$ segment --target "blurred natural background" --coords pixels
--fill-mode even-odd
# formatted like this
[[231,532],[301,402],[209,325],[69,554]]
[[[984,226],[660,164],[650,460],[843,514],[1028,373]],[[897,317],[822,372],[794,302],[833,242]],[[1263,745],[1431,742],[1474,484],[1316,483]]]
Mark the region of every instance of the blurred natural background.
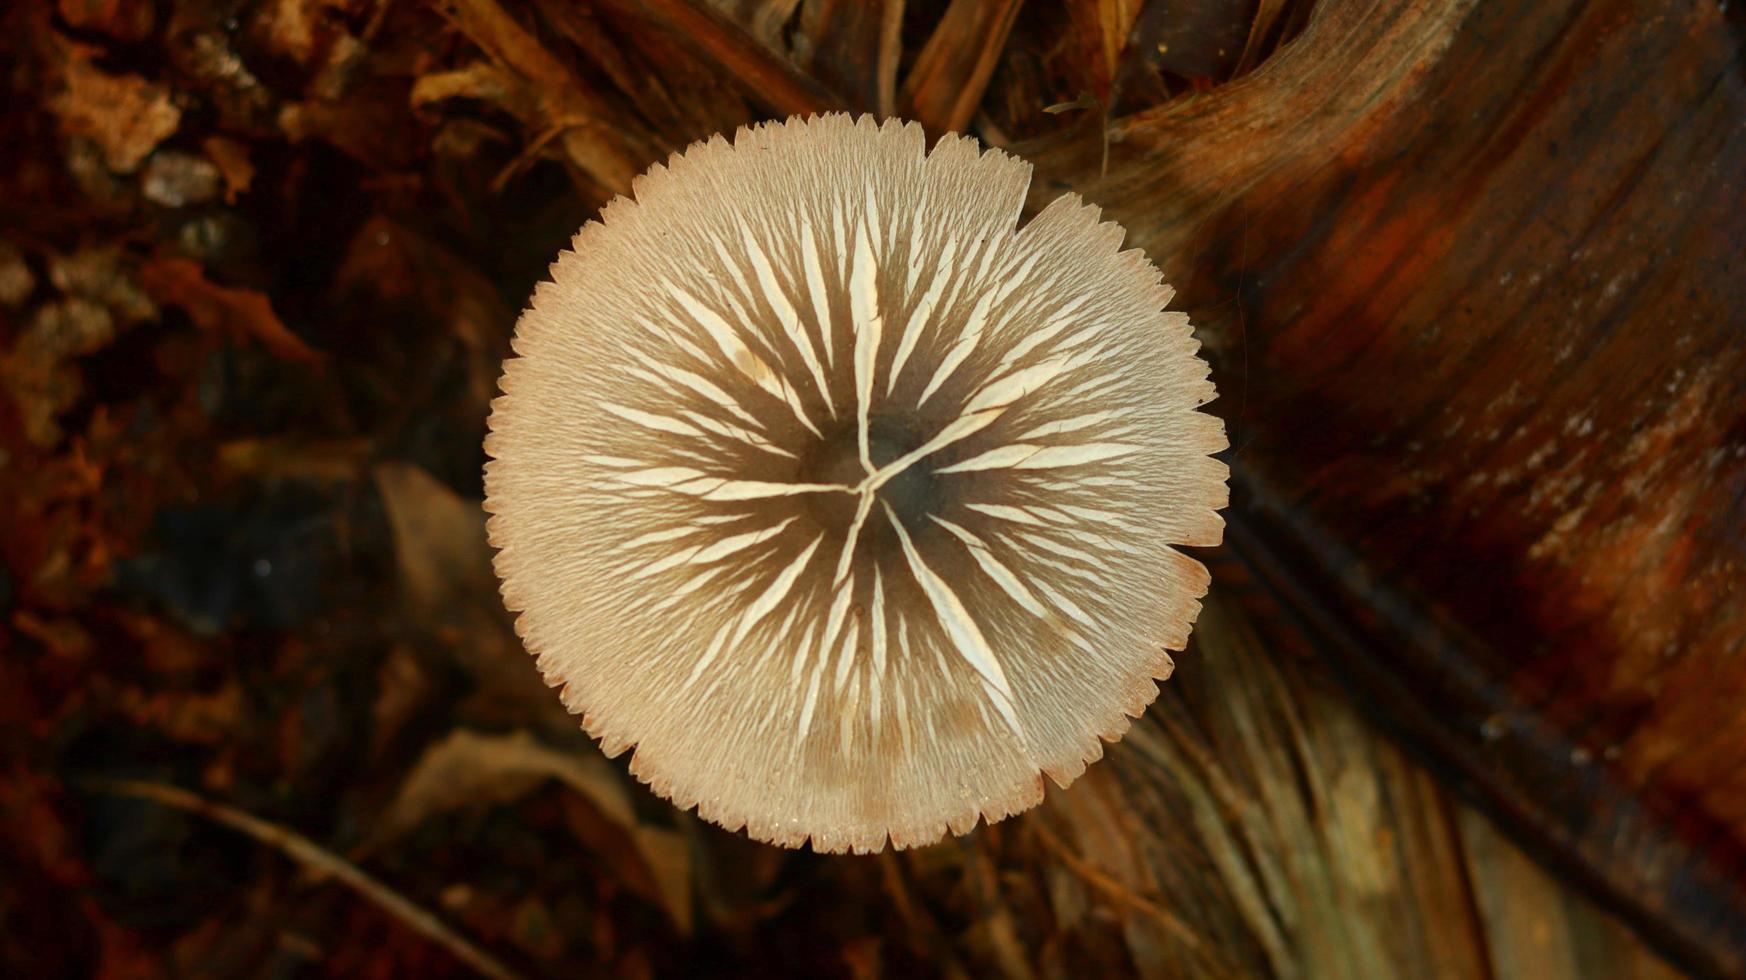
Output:
[[[18,977],[625,976],[1665,977],[1746,975],[1746,14],[1715,0],[8,0],[0,25],[0,973]],[[1237,494],[1201,624],[1159,701],[1085,778],[1032,813],[917,852],[830,858],[754,845],[674,810],[597,752],[538,679],[498,603],[480,513],[483,420],[518,307],[571,234],[639,171],[694,140],[759,119],[836,109],[918,119],[933,133],[962,130],[1035,162],[1039,203],[1071,187],[1106,207],[1175,282],[1216,370]]]

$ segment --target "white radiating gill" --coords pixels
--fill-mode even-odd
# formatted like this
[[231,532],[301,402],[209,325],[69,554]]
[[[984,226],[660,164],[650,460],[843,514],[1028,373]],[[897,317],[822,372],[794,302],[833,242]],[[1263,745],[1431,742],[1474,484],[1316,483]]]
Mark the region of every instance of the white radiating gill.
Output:
[[1072,467],[1107,461],[1136,453],[1142,448],[1138,445],[1121,443],[1087,443],[1064,446],[1053,446],[1037,443],[1015,443],[1001,446],[937,470],[941,474],[1002,469],[1028,470]]
[[686,580],[652,603],[649,608],[655,612],[660,612],[674,607],[721,575],[730,566],[716,565],[694,573]]
[[874,490],[864,486],[858,489],[859,496],[855,515],[847,531],[833,582],[840,583],[848,576],[858,546],[858,542],[867,520],[876,497]]
[[858,450],[863,468],[869,476],[876,472],[870,451],[870,422],[872,390],[883,326],[883,320],[879,309],[877,260],[871,240],[869,229],[865,223],[857,231],[849,290],[852,322],[854,333],[854,364]]
[[797,517],[791,516],[774,525],[722,538],[698,551],[689,559],[690,563],[704,564],[713,562],[755,546],[771,539],[796,522]]
[[695,545],[687,549],[671,550],[636,569],[629,578],[634,581],[687,565],[708,565],[770,540],[795,522],[796,518],[790,517],[774,525],[719,539],[712,543]]
[[1024,732],[1016,714],[1015,697],[1001,664],[977,623],[955,591],[928,565],[895,512],[887,504],[884,511],[897,536],[908,566],[934,613],[942,635],[962,659],[981,679],[995,709],[1014,734],[1024,739]]
[[709,501],[736,501],[769,499],[800,496],[817,493],[855,493],[857,488],[840,484],[784,483],[764,481],[740,480],[712,475],[691,467],[660,466],[610,474],[611,480],[631,486],[656,488]]
[[913,307],[900,337],[888,375],[887,395],[894,391],[903,370],[917,346],[944,291],[953,278],[955,257],[960,243],[955,236],[948,235],[927,290],[917,304]]
[[631,550],[651,545],[662,544],[705,531],[705,526],[690,524],[645,533],[620,544],[617,550]]
[[1044,324],[1030,332],[1003,355],[998,364],[998,369],[1002,370],[1022,359],[1036,348],[1052,340],[1077,322],[1078,312],[1092,299],[1089,293],[1076,296],[1052,314]]
[[1098,568],[1104,561],[1069,541],[1058,540],[1056,536],[1078,541],[1093,533],[1069,521],[1052,527],[1012,529],[1013,538],[1023,540],[1068,559],[1083,562],[1091,568]]
[[828,413],[834,418],[836,409],[823,362],[794,305],[781,285],[769,256],[746,221],[742,217],[738,222],[742,240],[763,297],[774,313],[785,336],[806,367]]
[[727,320],[696,297],[669,280],[664,284],[668,295],[697,328],[717,347],[726,361],[759,388],[786,406],[801,425],[818,437],[822,437],[820,431],[806,413],[798,395],[784,377],[744,342]]
[[870,184],[865,187],[864,200],[864,211],[869,243],[873,251],[874,259],[883,259],[888,249],[881,234],[885,227],[881,221],[877,198],[874,188]]
[[[1047,557],[1033,549],[1027,556],[1027,560],[1039,566],[1058,571],[1069,577],[1079,579],[1091,585],[1100,587],[1109,584],[1104,576],[1095,566],[1089,567]],[[1038,536],[1021,533],[1014,534],[1014,538],[1036,544],[1040,541]],[[1044,550],[1048,550],[1046,545],[1040,545]]]
[[817,704],[820,680],[827,658],[822,654],[814,661],[814,665],[808,677],[800,715],[798,720],[794,751],[798,752],[810,730]]
[[[1032,615],[1055,624],[1060,632],[1076,645],[1087,647],[1081,634],[1066,628],[1039,603],[1037,592],[1056,610],[1081,627],[1094,631],[1100,624],[1096,618],[1059,588],[1050,586],[1046,576],[1031,576],[1031,585],[1027,585],[1012,569],[998,559],[989,545],[970,531],[942,518],[934,517],[936,522],[965,544],[980,568],[1006,595]],[[1107,592],[1114,584],[1101,573],[1107,563],[1082,550],[1056,541],[1041,533],[1016,530],[1000,537],[1004,547],[1023,562],[1055,570],[1084,581],[1092,592]],[[1044,556],[1038,549],[1086,563],[1079,565]]]
[[929,518],[963,543],[981,570],[1010,598],[1022,608],[1038,617],[1046,617],[1047,613],[1016,572],[996,557],[986,542],[961,526],[936,515]]
[[[627,373],[654,386],[656,392],[665,392],[675,384],[702,397],[707,404],[726,412],[746,425],[762,430],[765,424],[736,399],[719,386],[696,372],[657,359],[645,358],[642,365],[627,368]],[[701,364],[710,360],[701,350],[688,343],[683,344],[669,331],[659,331]],[[656,329],[643,319],[646,329],[656,333]],[[760,438],[767,436],[768,432],[762,432]]]
[[823,634],[820,640],[821,649],[829,649],[836,639],[847,617],[854,592],[854,578],[852,574],[836,584],[832,601],[827,614]]
[[831,212],[831,227],[832,239],[835,245],[834,257],[846,257],[850,255],[850,243],[844,218],[845,208],[840,202],[833,205]]
[[1133,413],[1127,410],[1111,409],[1090,412],[1044,422],[1017,434],[1015,438],[1021,441],[1051,438],[1130,417]]
[[860,630],[859,620],[852,619],[847,622],[837,656],[834,669],[833,694],[840,697],[843,693],[855,666]]
[[979,432],[999,419],[1010,407],[1077,365],[1067,360],[1052,360],[1008,375],[990,383],[973,396],[957,417],[932,438],[873,473],[857,488],[864,492],[875,491],[923,459]]
[[801,226],[802,259],[808,294],[819,329],[825,364],[828,368],[834,360],[833,339],[833,327],[830,309],[830,299],[824,275],[824,269],[812,223],[809,218],[803,218]]
[[789,663],[789,685],[797,690],[801,688],[805,675],[805,669],[808,665],[819,625],[816,618],[809,617],[796,645],[792,648]]
[[947,269],[951,282],[949,291],[940,305],[947,309],[959,308],[971,294],[978,296],[965,323],[960,327],[955,341],[938,366],[917,401],[918,409],[928,401],[980,344],[990,311],[997,298],[998,289],[991,289],[988,275],[990,262],[1005,238],[997,227],[985,225],[969,241],[961,259],[954,258],[949,266],[942,260],[941,267]]
[[1014,523],[1041,526],[1045,522],[1022,507],[995,503],[967,502],[963,505],[968,509],[995,519]]
[[732,625],[731,621],[722,624],[715,632],[702,655],[696,661],[693,668],[681,686],[681,690],[691,688],[701,678],[727,645],[729,629]]
[[[853,575],[838,584],[822,633],[818,635],[816,646],[817,656],[812,659],[813,666],[807,678],[801,713],[797,725],[796,745],[804,740],[809,732],[818,704],[821,682],[827,669],[837,658],[832,654],[840,649],[842,658],[852,658],[854,654],[853,644],[856,638],[853,629],[840,648],[837,642],[846,620],[854,589]],[[815,647],[810,642],[798,649],[798,659],[807,659]],[[798,662],[793,678],[799,680]]]
[[775,445],[746,429],[690,410],[680,410],[679,415],[697,427],[719,437],[718,443],[726,446],[749,445],[758,450],[791,459],[798,459],[797,454]]
[[930,250],[924,243],[924,237],[930,226],[922,217],[929,214],[927,209],[931,187],[924,184],[918,197],[909,222],[909,239],[906,257],[906,270],[904,299],[908,300],[913,295],[923,267],[923,258]]
[[[894,646],[910,661],[908,627],[901,616],[893,623],[881,566],[861,545],[875,504],[884,509],[909,572],[927,600],[940,640],[923,645],[968,666],[982,685],[993,716],[1022,739],[1014,692],[998,657],[964,599],[931,564],[891,504],[880,499],[880,490],[928,457],[980,434],[1036,392],[1100,394],[1106,382],[1062,382],[1098,354],[1103,325],[1085,323],[1076,298],[998,357],[987,381],[977,378],[956,416],[926,441],[879,466],[872,432],[878,396],[890,397],[920,350],[936,348],[914,407],[919,408],[965,371],[1012,317],[1008,301],[1029,302],[1020,292],[1039,263],[1039,253],[997,248],[996,235],[979,234],[927,244],[931,231],[919,223],[887,229],[871,192],[860,209],[836,200],[822,237],[812,216],[797,216],[798,257],[784,266],[751,224],[738,220],[738,263],[721,242],[712,242],[747,304],[718,296],[716,309],[681,289],[669,292],[695,333],[758,389],[783,402],[806,429],[822,440],[793,385],[814,389],[832,419],[840,415],[833,398],[834,358],[833,296],[846,307],[847,360],[854,396],[855,454],[866,476],[855,487],[832,483],[775,483],[718,476],[702,466],[616,466],[618,482],[716,501],[767,501],[823,493],[850,493],[857,497],[830,580],[822,625],[799,613],[801,584],[829,535],[821,531],[703,650],[689,684],[786,606],[788,620],[768,644],[788,645],[796,617],[805,624],[790,667],[800,706],[797,729],[804,739],[828,703],[844,749],[859,718],[877,733],[883,717],[889,657]],[[1139,448],[1107,437],[1125,411],[1100,408],[1031,425],[1019,436],[934,471],[943,474],[1004,470],[1069,470],[1117,459]],[[1027,561],[1084,572],[1076,559],[1006,535],[982,535],[931,512],[924,516],[964,549],[995,590],[1034,618],[1091,625],[1091,615],[1062,590],[1028,584]],[[628,422],[693,442],[720,446],[736,440],[775,454],[795,455],[765,437],[755,412],[711,382],[681,368],[682,375],[664,378],[687,388],[723,416],[685,409],[664,413],[613,405],[607,409]],[[1067,520],[1123,531],[1120,515],[994,503],[968,506],[1011,526],[1040,530]],[[793,517],[773,527],[746,530],[703,548],[683,548],[692,529],[679,527],[663,540],[682,546],[690,567],[733,561],[791,526]],[[877,384],[884,339],[884,299],[905,312],[883,387]],[[730,319],[754,320],[746,306],[775,318],[759,342],[740,337]],[[849,616],[858,583],[871,597],[867,619]],[[1094,440],[1071,446],[1052,445],[1057,436],[1076,434]],[[897,283],[881,277],[888,262],[907,273]],[[928,332],[954,328],[955,336],[930,340]]]
[[667,415],[609,402],[601,402],[602,410],[641,427],[666,434],[692,439],[719,452],[725,451],[731,454],[746,446],[794,459],[794,454],[774,445],[756,434],[738,426],[686,409],[675,409],[677,415]]
[[874,726],[876,731],[878,724],[878,701],[877,696],[885,671],[888,652],[888,630],[885,611],[886,607],[882,576],[876,564],[873,568],[873,588],[869,614],[871,626],[870,631],[872,679],[870,683],[875,696],[874,707]]
[[795,630],[797,620],[806,604],[800,601],[788,601],[783,603],[787,609],[785,616],[771,628],[770,635],[774,638],[772,642],[759,645],[750,663],[754,668],[761,669],[782,655],[792,653],[793,647],[789,641],[796,635]]
[[685,421],[679,419],[609,402],[603,402],[600,407],[607,412],[632,423],[659,432],[701,440],[708,440],[704,431]]
[[973,307],[957,341],[948,351],[918,399],[918,407],[924,405],[946,382],[975,349],[982,339],[994,298],[993,293],[984,293]]
[[772,611],[791,597],[801,576],[822,542],[822,534],[817,536],[788,564],[774,577],[764,591],[750,603],[742,614],[735,629],[732,642],[736,645]]

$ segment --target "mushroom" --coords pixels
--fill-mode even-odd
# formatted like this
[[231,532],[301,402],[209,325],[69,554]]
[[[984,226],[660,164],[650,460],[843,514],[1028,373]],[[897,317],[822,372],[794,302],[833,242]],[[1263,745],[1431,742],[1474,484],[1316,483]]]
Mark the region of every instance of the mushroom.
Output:
[[1025,810],[1043,798],[1042,773],[1066,787],[1154,698],[1189,633],[1210,575],[1173,546],[1218,544],[1227,492],[1223,424],[1197,409],[1215,396],[1185,314],[1162,312],[1173,293],[1140,250],[1119,251],[1125,232],[1070,194],[1018,227],[1031,172],[1026,162],[950,134],[929,150],[919,125],[832,115],[741,128],[731,143],[717,135],[654,167],[574,237],[520,319],[489,423],[486,510],[504,597],[541,672],[609,756],[635,748],[630,770],[675,805],[763,841],[830,852],[922,845]]

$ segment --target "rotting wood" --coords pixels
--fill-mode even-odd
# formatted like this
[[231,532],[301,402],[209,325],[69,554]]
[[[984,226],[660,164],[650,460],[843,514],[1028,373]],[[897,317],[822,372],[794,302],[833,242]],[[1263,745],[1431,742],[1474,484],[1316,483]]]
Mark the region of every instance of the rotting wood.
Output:
[[1337,627],[1323,644],[1385,716],[1474,782],[1493,807],[1693,962],[1726,974],[1746,969],[1746,903],[1739,855],[1746,851],[1746,620],[1741,619],[1746,352],[1737,333],[1746,284],[1738,259],[1746,234],[1746,99],[1736,23],[1713,5],[1411,3],[1385,7],[1327,0],[1298,39],[1255,74],[1203,96],[1170,102],[1115,123],[1109,176],[1100,180],[1088,141],[1053,139],[1022,147],[1043,171],[1105,203],[1176,282],[1214,357],[1243,500],[1232,519],[1237,545]]
[[1024,0],[999,0],[987,4],[974,0],[954,0],[918,55],[903,84],[899,101],[906,117],[920,121],[932,135],[963,130],[975,114]]

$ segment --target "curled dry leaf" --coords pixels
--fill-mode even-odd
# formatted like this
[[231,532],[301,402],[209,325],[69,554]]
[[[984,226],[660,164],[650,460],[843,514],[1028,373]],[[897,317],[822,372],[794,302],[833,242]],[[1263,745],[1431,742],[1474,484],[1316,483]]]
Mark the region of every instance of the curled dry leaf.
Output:
[[1172,293],[1142,253],[1119,250],[1124,232],[1069,195],[1016,229],[1031,171],[1022,161],[950,135],[928,152],[921,127],[837,115],[763,126],[697,145],[650,171],[579,234],[522,317],[491,420],[486,502],[505,596],[542,671],[611,755],[637,746],[631,770],[677,804],[761,840],[834,851],[917,845],[1023,810],[1042,799],[1042,772],[1065,786],[1154,698],[1190,628],[1209,577],[1171,545],[1218,543],[1227,468],[1207,455],[1226,447],[1221,423],[1197,409],[1215,395],[1184,315],[1162,312]]
[[201,143],[208,156],[218,169],[224,185],[224,199],[227,204],[235,203],[240,195],[247,193],[253,181],[256,172],[246,145],[235,140],[220,136],[209,136]]
[[[447,811],[508,803],[521,799],[549,779],[558,781],[588,801],[604,820],[623,830],[633,843],[642,869],[620,869],[624,882],[648,882],[649,892],[644,897],[662,906],[682,932],[691,925],[690,866],[687,847],[678,831],[639,823],[624,781],[600,755],[563,752],[541,744],[525,731],[493,736],[463,729],[456,731],[427,749],[401,786],[378,828],[378,842],[391,840],[411,830],[427,817]],[[624,855],[603,854],[610,861],[621,861]]]
[[57,0],[56,7],[61,17],[69,26],[82,31],[94,31],[106,34],[119,41],[130,43],[142,41],[150,35],[155,17],[152,3],[148,0]]
[[288,361],[314,364],[324,361],[324,355],[310,347],[280,320],[265,295],[251,290],[216,285],[207,279],[200,264],[189,259],[172,256],[160,256],[145,263],[140,270],[140,280],[147,293],[159,303],[180,308],[201,328],[221,331],[235,338],[253,338],[274,354]]
[[85,246],[71,253],[51,255],[48,261],[49,280],[64,293],[92,300],[106,307],[120,324],[129,325],[155,319],[160,311],[142,289],[131,261],[119,246]]
[[29,298],[36,285],[36,277],[25,260],[23,253],[15,246],[8,242],[0,241],[0,306],[17,307]]
[[84,389],[81,375],[71,360],[106,348],[116,337],[115,318],[104,305],[77,295],[41,304],[10,349],[0,353],[0,389],[11,399],[22,423],[26,441],[42,448],[58,442],[63,434],[56,418],[76,403]]
[[90,138],[101,150],[106,167],[116,172],[131,173],[154,148],[178,128],[182,112],[171,99],[169,89],[131,75],[113,75],[93,66],[91,48],[68,43],[61,92],[49,102],[65,133]]
[[464,500],[431,475],[413,464],[384,462],[372,471],[393,532],[402,593],[420,615],[435,615],[464,601],[468,594],[489,586],[489,554],[476,503]]
[[491,593],[490,553],[478,501],[463,498],[417,465],[390,461],[373,467],[372,473],[392,534],[403,609],[416,635],[449,648],[451,657],[473,677],[480,697],[518,706],[523,718],[539,718],[542,723],[563,723],[564,717],[529,666]]

